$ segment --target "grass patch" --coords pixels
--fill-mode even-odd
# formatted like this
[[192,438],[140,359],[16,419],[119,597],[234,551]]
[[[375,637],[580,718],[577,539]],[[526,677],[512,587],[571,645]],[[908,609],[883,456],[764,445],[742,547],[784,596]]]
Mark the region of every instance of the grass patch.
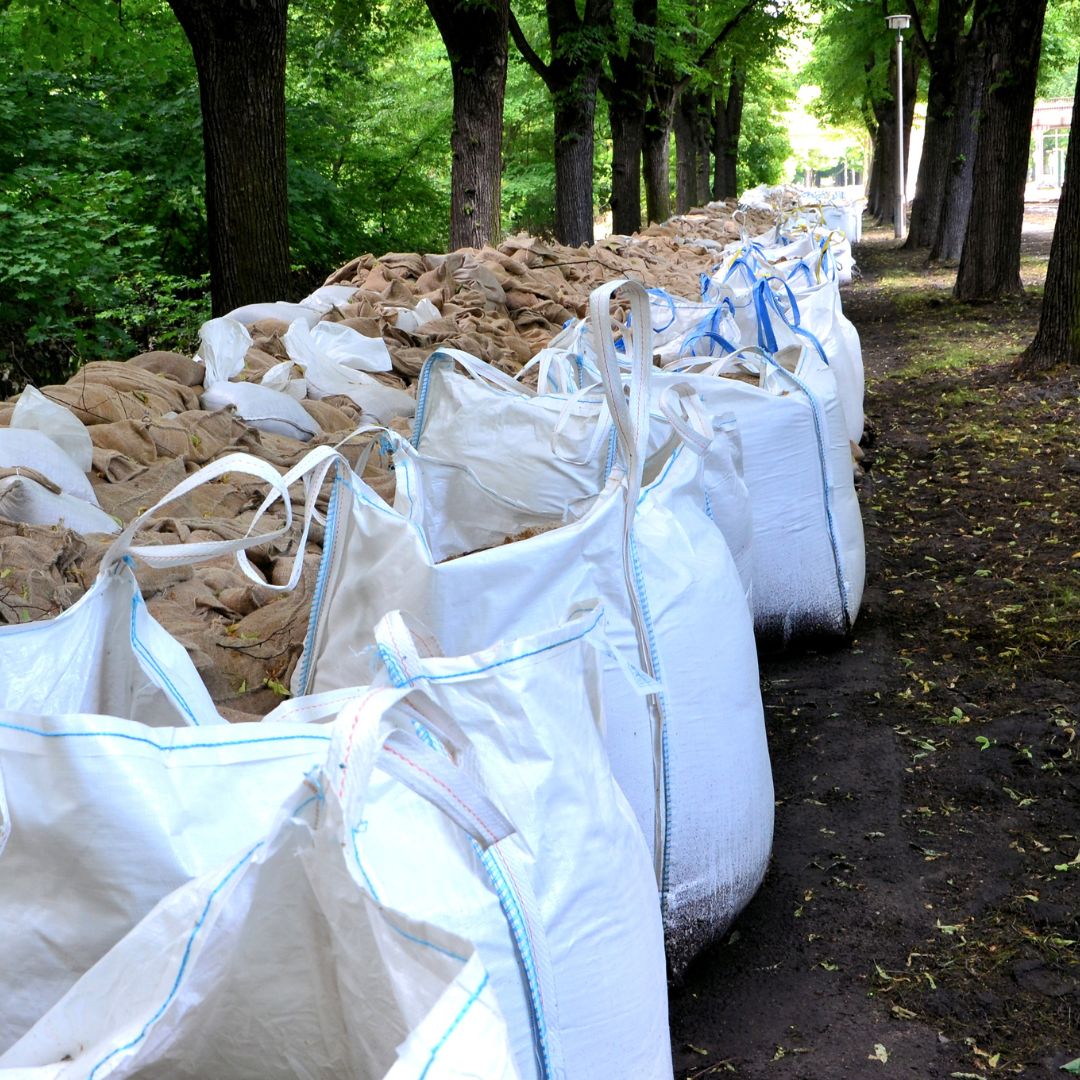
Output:
[[914,356],[894,376],[900,379],[917,379],[930,374],[958,374],[965,373],[986,362],[987,356],[986,349],[977,344],[968,343],[942,342],[944,343],[928,343],[920,353]]

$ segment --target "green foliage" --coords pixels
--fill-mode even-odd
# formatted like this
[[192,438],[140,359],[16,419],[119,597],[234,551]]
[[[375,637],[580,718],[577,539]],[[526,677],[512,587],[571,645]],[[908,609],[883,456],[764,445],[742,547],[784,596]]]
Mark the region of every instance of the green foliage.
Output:
[[1072,98],[1075,92],[1078,59],[1080,59],[1080,0],[1049,0],[1044,26],[1037,95],[1042,98]]
[[787,100],[786,95],[794,90],[784,72],[778,72],[770,78],[763,72],[748,80],[744,106],[737,167],[738,188],[740,192],[760,184],[776,184],[784,179],[784,166],[792,151],[785,124],[778,119],[775,102]]

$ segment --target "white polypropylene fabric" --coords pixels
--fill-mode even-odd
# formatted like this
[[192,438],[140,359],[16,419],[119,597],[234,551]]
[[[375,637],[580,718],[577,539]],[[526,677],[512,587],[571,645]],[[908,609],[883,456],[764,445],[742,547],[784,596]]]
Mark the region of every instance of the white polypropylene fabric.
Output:
[[[726,927],[756,889],[765,871],[771,840],[773,805],[751,620],[739,576],[724,538],[704,510],[703,457],[684,446],[645,465],[649,428],[647,381],[652,346],[646,333],[636,333],[629,406],[625,398],[610,330],[601,344],[605,389],[629,471],[615,472],[600,495],[587,502],[570,524],[494,493],[477,480],[471,462],[448,462],[425,456],[401,441],[395,448],[397,490],[392,508],[350,470],[341,469],[331,505],[310,630],[294,683],[299,692],[339,688],[359,682],[357,650],[372,642],[372,627],[385,612],[400,607],[425,621],[452,652],[472,652],[491,641],[521,637],[556,622],[573,605],[595,596],[605,605],[613,648],[660,680],[664,691],[647,701],[628,687],[622,667],[612,659],[605,664],[607,742],[612,768],[651,845],[662,897],[669,962],[676,971]],[[628,288],[638,327],[648,325],[647,297],[640,286],[617,282],[593,293],[594,325],[607,330],[609,296],[621,284]],[[548,530],[507,544],[525,529]]]
[[743,337],[774,354],[788,347],[810,345],[833,370],[845,418],[845,427],[849,439],[857,444],[861,440],[864,426],[864,369],[858,332],[843,314],[838,285],[829,278],[811,286],[777,277],[763,277],[746,286],[731,279],[724,283],[714,278],[710,292],[730,300]]
[[96,533],[112,534],[120,531],[120,523],[98,506],[76,496],[52,491],[29,476],[0,476],[0,518],[10,521],[39,525],[61,525],[84,535]]
[[[360,827],[373,762],[400,732],[370,724],[358,732],[362,715],[350,726],[264,725],[216,728],[211,740],[150,744],[137,724],[91,734],[90,750],[104,750],[109,736],[130,737],[137,744],[114,757],[72,750],[59,764],[102,764],[105,782],[85,799],[102,832],[62,820],[42,840],[56,850],[59,838],[99,843],[116,880],[88,859],[89,892],[68,919],[97,931],[118,919],[95,896],[127,908],[146,871],[129,855],[123,868],[113,846],[162,865],[155,885],[162,900],[73,986],[37,1024],[0,1058],[0,1077],[86,1077],[287,1078],[387,1077],[395,1080],[446,1077],[511,1080],[515,1075],[505,1029],[486,973],[463,940],[378,906],[357,887],[348,856],[350,836]],[[19,776],[12,842],[27,830],[23,793],[36,790]],[[42,893],[22,902],[24,911],[40,919]],[[31,971],[17,969],[9,952],[4,967],[24,983]],[[54,779],[37,775],[37,795],[53,792]],[[67,718],[64,733],[75,734],[90,718]]]
[[[615,465],[616,439],[601,385],[570,389],[579,378],[600,380],[596,367],[562,363],[573,354],[551,349],[551,367],[541,361],[539,385],[557,384],[569,388],[555,393],[539,393],[483,361],[457,350],[440,350],[427,360],[417,382],[417,410],[412,441],[417,448],[443,461],[466,463],[479,482],[494,493],[552,521],[570,521],[583,512],[583,502],[600,494]],[[734,419],[717,417],[701,428],[701,437],[689,437],[686,444],[703,455],[703,507],[728,542],[746,592],[751,588],[750,552],[750,501],[741,473],[741,449]],[[670,431],[663,425],[661,435],[650,440],[650,454],[663,452]],[[595,360],[595,350],[588,344],[588,355]]]
[[0,428],[0,468],[17,469],[27,469],[40,474],[61,491],[74,496],[94,506],[98,506],[98,499],[86,474],[61,446],[41,430],[28,429]]
[[74,463],[85,474],[92,469],[93,444],[87,427],[66,407],[50,400],[34,386],[27,385],[21,393],[10,418],[9,424],[12,429],[35,430],[47,435]]
[[602,611],[592,608],[556,628],[459,658],[444,658],[429,632],[391,613],[374,630],[379,656],[394,684],[414,691],[408,699],[424,737],[440,746],[441,717],[453,719],[446,749],[513,824],[516,832],[483,855],[467,844],[437,841],[444,823],[416,794],[386,780],[374,783],[362,833],[353,838],[353,852],[371,894],[382,903],[472,940],[489,972],[510,1030],[521,1076],[588,1078],[603,1076],[670,1078],[672,1069],[668,1028],[663,932],[650,856],[633,814],[613,778],[603,743],[600,663]]
[[[708,414],[734,413],[743,449],[742,466],[753,510],[753,601],[757,634],[770,642],[786,643],[797,637],[846,634],[859,611],[865,576],[865,546],[844,415],[831,366],[824,364],[813,349],[783,350],[776,359],[748,351],[713,363],[702,373],[675,371],[656,376],[655,385],[687,383],[695,389]],[[751,371],[759,376],[759,386],[721,376],[724,371]]]
[[213,410],[232,407],[247,423],[260,430],[306,441],[321,432],[319,425],[288,392],[261,384],[229,381],[243,370],[246,352],[253,345],[248,329],[239,321],[229,316],[207,321],[200,329],[200,349],[194,360],[205,363],[204,387],[201,402],[204,409]]
[[291,325],[283,340],[291,359],[304,369],[308,395],[315,399],[341,394],[347,396],[378,422],[386,423],[398,416],[412,416],[417,402],[408,393],[382,383],[370,373],[391,370],[391,360],[388,349],[381,338],[369,338],[342,324],[321,322],[311,329],[303,320],[296,320]]

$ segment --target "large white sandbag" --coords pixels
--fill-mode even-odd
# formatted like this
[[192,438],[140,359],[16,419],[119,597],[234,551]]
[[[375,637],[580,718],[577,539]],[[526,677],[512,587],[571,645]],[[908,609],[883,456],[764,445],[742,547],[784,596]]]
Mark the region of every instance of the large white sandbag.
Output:
[[820,284],[808,285],[798,280],[790,281],[774,276],[756,278],[752,285],[733,284],[734,278],[725,283],[714,278],[708,288],[711,296],[728,299],[744,339],[774,354],[785,348],[807,345],[833,370],[846,420],[845,426],[849,439],[857,444],[861,440],[864,426],[864,369],[858,332],[842,312],[838,286],[834,280],[824,279]]
[[204,391],[200,399],[203,408],[209,410],[234,408],[239,416],[256,429],[305,441],[320,433],[320,427],[292,395],[283,389],[276,389],[269,385],[231,381],[243,368],[247,351],[253,343],[246,326],[230,316],[207,321],[200,329],[200,349],[194,359],[205,364]]
[[[225,806],[238,844],[220,852],[208,869],[173,891],[103,958],[0,1061],[4,1080],[150,1077],[228,1080],[235,1078],[337,1080],[341,1077],[385,1077],[389,1080],[514,1080],[506,1030],[487,974],[468,942],[375,903],[363,889],[350,849],[362,827],[375,758],[439,807],[483,850],[511,830],[494,808],[416,737],[362,713],[328,729],[296,725],[296,736],[333,743],[329,756],[324,748],[306,780],[292,762],[292,788],[271,781],[259,794],[250,822],[232,788],[232,772],[243,785],[246,761],[206,771],[223,791],[201,790],[205,808]],[[189,768],[176,778],[192,796],[200,793],[199,777]],[[190,829],[186,834],[202,856],[214,845]],[[403,821],[394,829],[403,846],[416,845]],[[278,725],[264,735],[268,745],[285,737]],[[267,725],[247,726],[249,744]]]
[[[418,449],[442,460],[466,463],[479,482],[498,495],[554,520],[571,520],[581,512],[579,504],[600,494],[615,464],[616,437],[601,385],[588,385],[599,378],[590,336],[579,336],[579,347],[587,349],[588,360],[559,348],[538,353],[539,385],[564,387],[554,392],[538,392],[481,360],[459,350],[439,350],[426,361],[417,383],[417,410],[412,441]],[[687,423],[680,430],[688,449],[703,455],[703,507],[728,542],[746,592],[751,589],[750,542],[750,501],[741,473],[741,449],[734,416],[705,418],[686,397],[672,396],[670,407],[687,414]],[[654,427],[649,446],[650,457],[663,452],[670,435],[670,424]],[[663,419],[659,398],[652,419]]]
[[76,496],[53,490],[29,476],[8,475],[0,477],[0,518],[10,521],[38,525],[60,525],[82,534],[104,533],[111,534],[121,530],[118,521],[98,506]]
[[[605,391],[628,469],[615,471],[601,494],[581,505],[568,525],[565,506],[554,516],[499,495],[478,481],[470,461],[456,462],[430,458],[388,433],[398,482],[393,507],[344,466],[332,500],[310,631],[294,680],[297,693],[353,686],[361,677],[357,652],[372,641],[373,626],[389,609],[406,609],[428,624],[451,652],[472,652],[492,640],[521,637],[553,623],[574,604],[598,597],[605,606],[614,650],[658,679],[664,689],[645,700],[628,688],[622,666],[610,658],[605,665],[607,744],[613,770],[650,843],[660,889],[670,965],[679,971],[702,946],[723,932],[756,889],[765,871],[771,840],[773,804],[751,621],[744,590],[726,542],[704,510],[703,457],[683,445],[646,463],[650,432],[648,390],[651,348],[647,333],[635,333],[629,404],[624,395],[609,320],[608,300],[619,281],[593,293],[593,322],[600,330]],[[638,327],[648,327],[647,296],[627,283]]]
[[[813,349],[783,350],[776,359],[750,349],[714,362],[695,374],[700,366],[656,375],[654,385],[689,383],[709,414],[734,413],[742,445],[742,467],[753,510],[753,600],[756,630],[762,639],[783,645],[796,638],[847,634],[859,610],[865,577],[865,549],[860,511],[854,486],[846,424],[832,367],[823,363]],[[722,376],[725,371],[757,375],[757,385]]]
[[89,473],[92,467],[93,444],[86,426],[66,407],[48,399],[43,393],[31,385],[27,385],[21,393],[9,420],[12,429],[35,430],[46,435],[59,446],[83,473]]
[[405,308],[399,309],[395,319],[395,327],[410,332],[415,332],[428,322],[441,318],[441,313],[431,300],[422,297],[413,309]]
[[[443,657],[431,634],[392,612],[374,630],[379,656],[395,685],[421,691],[410,696],[423,737],[440,746],[438,716],[453,719],[447,750],[513,824],[516,832],[486,854],[427,843],[403,852],[402,831],[418,840],[434,826],[431,809],[399,785],[378,784],[353,849],[371,892],[382,902],[474,941],[492,978],[509,1025],[520,1073],[586,1079],[604,1074],[660,1079],[671,1075],[663,933],[650,857],[634,816],[612,776],[602,737],[601,672],[597,650],[607,650],[601,631],[603,612],[594,608],[553,629],[459,658]],[[462,858],[492,893],[468,902],[457,886]],[[436,718],[432,731],[424,717]]]
[[303,320],[295,320],[283,339],[289,355],[304,370],[308,395],[315,399],[341,394],[348,397],[377,422],[387,423],[396,417],[413,415],[417,403],[407,392],[382,383],[370,373],[390,370],[391,360],[386,345],[380,338],[369,338],[342,324],[322,322],[310,329]]
[[[185,650],[148,612],[131,568],[130,555],[166,567],[221,557],[284,536],[292,525],[287,481],[271,465],[243,455],[228,455],[188,478],[119,536],[104,557],[96,584],[74,605],[51,620],[0,627],[0,956],[0,1050],[17,1038],[166,893],[215,865],[241,843],[256,842],[279,802],[324,755],[328,734],[306,726],[278,725],[276,730],[225,723]],[[269,483],[272,490],[263,508],[285,495],[286,523],[279,530],[233,540],[143,547],[131,543],[136,531],[164,504],[225,473],[249,473]]]
[[13,469],[27,469],[40,474],[61,491],[77,497],[95,506],[99,502],[86,474],[60,446],[40,430],[26,429],[0,428],[0,468]]
[[356,285],[323,285],[299,302],[301,306],[310,308],[322,314],[326,314],[335,308],[349,303],[358,290]]

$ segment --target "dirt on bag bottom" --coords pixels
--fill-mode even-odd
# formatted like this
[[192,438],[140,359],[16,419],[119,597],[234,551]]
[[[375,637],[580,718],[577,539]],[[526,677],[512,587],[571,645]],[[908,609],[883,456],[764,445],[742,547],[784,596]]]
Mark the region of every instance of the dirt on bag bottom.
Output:
[[[926,269],[922,255],[900,251],[877,230],[856,254],[865,278],[843,293],[845,309],[861,333],[868,376],[868,415],[872,426],[861,493],[867,534],[869,588],[851,642],[829,649],[762,658],[762,677],[778,802],[773,862],[762,889],[721,944],[699,957],[671,996],[671,1026],[677,1076],[827,1080],[896,1075],[924,1078],[1049,1077],[1080,1056],[1080,785],[1076,764],[1080,704],[1080,379],[1075,372],[1018,380],[1011,365],[1034,333],[1039,303],[1033,296],[987,305],[962,305],[951,300],[952,269]],[[1023,272],[1027,285],[1041,283],[1053,220],[1042,214],[1026,227]]]

